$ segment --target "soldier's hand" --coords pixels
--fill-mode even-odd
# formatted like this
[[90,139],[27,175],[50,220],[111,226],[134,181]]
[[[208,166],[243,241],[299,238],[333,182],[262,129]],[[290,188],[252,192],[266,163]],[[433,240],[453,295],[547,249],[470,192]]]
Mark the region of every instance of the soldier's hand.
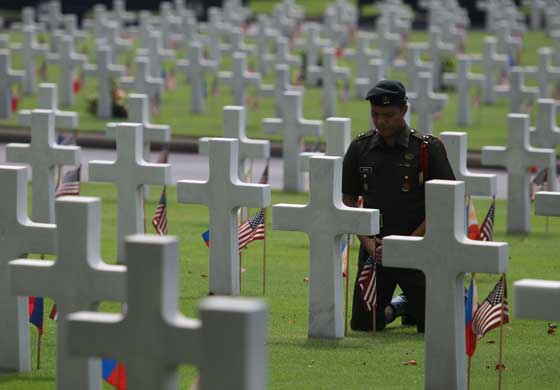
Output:
[[377,245],[375,248],[375,254],[374,256],[376,261],[381,262],[382,262],[382,245]]

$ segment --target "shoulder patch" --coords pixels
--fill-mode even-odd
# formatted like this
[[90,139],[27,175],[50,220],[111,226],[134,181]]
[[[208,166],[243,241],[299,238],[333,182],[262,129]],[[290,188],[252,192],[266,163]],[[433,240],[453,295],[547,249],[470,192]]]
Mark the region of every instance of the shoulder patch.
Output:
[[362,139],[371,136],[375,133],[375,130],[369,130],[369,131],[361,133],[356,137],[356,140]]

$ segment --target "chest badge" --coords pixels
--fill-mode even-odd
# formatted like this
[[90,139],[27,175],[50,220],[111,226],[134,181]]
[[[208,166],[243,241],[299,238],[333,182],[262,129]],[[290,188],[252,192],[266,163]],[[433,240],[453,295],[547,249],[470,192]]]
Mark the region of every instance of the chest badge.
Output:
[[403,183],[401,189],[402,192],[409,192],[410,190],[409,176],[405,175],[403,178]]
[[404,159],[409,161],[414,159],[414,155],[410,153],[408,153],[404,155]]

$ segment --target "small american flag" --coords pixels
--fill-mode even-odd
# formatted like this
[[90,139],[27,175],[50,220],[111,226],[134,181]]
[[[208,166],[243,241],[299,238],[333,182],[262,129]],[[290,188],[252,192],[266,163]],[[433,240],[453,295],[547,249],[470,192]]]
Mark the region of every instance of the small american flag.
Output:
[[168,163],[169,155],[170,151],[168,147],[167,148],[163,148],[160,152],[158,156],[158,158],[156,162],[158,164],[166,164]]
[[167,221],[167,206],[166,191],[166,187],[164,187],[157,206],[152,220],[152,224],[159,235],[167,235],[168,230]]
[[492,203],[486,216],[481,226],[480,231],[480,241],[494,241],[494,229],[495,207],[495,199],[493,199]]
[[[501,325],[509,322],[509,313],[507,295],[507,289],[505,275],[504,273],[490,294],[479,307],[474,315],[472,327],[473,331],[477,336],[478,338],[482,338],[487,332]],[[503,299],[503,306],[502,303],[502,297]]]
[[243,249],[251,242],[257,240],[263,240],[265,236],[265,226],[264,224],[265,210],[263,207],[259,212],[238,227],[238,232],[239,252]]
[[80,195],[80,179],[81,165],[65,173],[60,182],[56,190],[56,197],[75,195],[74,196]]
[[371,254],[366,261],[359,275],[358,280],[358,284],[360,291],[360,295],[368,311],[372,311],[374,306],[376,305],[377,296],[376,295],[376,279],[377,263]]

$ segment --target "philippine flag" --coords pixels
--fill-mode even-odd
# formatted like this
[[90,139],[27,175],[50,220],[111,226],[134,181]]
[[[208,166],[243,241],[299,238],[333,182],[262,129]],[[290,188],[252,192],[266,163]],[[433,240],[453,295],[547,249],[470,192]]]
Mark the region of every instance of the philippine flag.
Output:
[[469,288],[467,295],[467,299],[465,309],[465,322],[466,326],[465,330],[466,342],[466,352],[468,356],[472,356],[474,354],[476,347],[476,336],[472,328],[472,324],[473,318],[478,306],[477,300],[476,283],[474,277],[471,280]]
[[210,234],[209,230],[206,230],[206,231],[202,233],[202,237],[207,247],[211,246],[210,245]]
[[126,390],[126,374],[124,366],[122,363],[117,363],[117,361],[113,359],[102,359],[102,375],[103,379],[111,385],[114,386],[115,390]]

